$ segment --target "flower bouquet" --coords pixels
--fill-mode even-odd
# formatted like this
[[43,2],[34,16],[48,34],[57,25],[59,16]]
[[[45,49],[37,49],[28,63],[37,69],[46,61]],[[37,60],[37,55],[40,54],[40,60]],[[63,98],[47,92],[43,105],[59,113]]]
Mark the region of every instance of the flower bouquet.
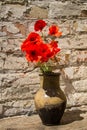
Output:
[[60,37],[62,34],[63,33],[59,31],[59,27],[58,26],[54,24],[48,27],[47,23],[43,20],[39,20],[37,21],[36,21],[34,25],[34,29],[33,31],[29,33],[28,37],[24,40],[21,46],[21,50],[25,53],[25,56],[27,60],[30,64],[31,61],[36,67],[39,67],[42,72],[51,72],[52,70],[52,68],[51,63],[56,60],[56,56],[60,51],[60,49],[58,45],[58,41],[56,39]]

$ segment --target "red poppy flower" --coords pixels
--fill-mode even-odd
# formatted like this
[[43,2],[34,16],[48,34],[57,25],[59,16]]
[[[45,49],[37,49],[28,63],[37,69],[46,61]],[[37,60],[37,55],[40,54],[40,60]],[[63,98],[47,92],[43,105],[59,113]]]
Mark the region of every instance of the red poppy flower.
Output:
[[32,46],[32,48],[31,46],[27,52],[26,50],[26,59],[30,62],[31,61],[32,62],[36,61],[34,62],[38,62],[40,59],[38,46]]
[[34,32],[33,32],[31,33],[30,33],[27,39],[22,43],[21,48],[22,51],[26,51],[30,49],[30,46],[32,46],[36,44],[41,44],[42,43],[42,39],[41,39],[40,35]]
[[40,20],[36,21],[36,22],[34,26],[34,30],[37,31],[42,31],[43,28],[47,25],[45,21],[41,20]]
[[35,33],[36,32],[31,32],[28,37],[29,42],[35,44],[42,41],[42,40],[39,34]]
[[62,34],[62,32],[59,32],[59,30],[58,26],[54,25],[52,25],[49,29],[49,34],[55,36],[60,37]]
[[40,61],[43,62],[47,62],[49,59],[50,58],[52,57],[52,53],[50,47],[49,48],[48,44],[42,44],[40,50],[40,54],[41,58]]
[[29,43],[28,39],[27,39],[22,43],[21,48],[22,51],[26,51],[28,49]]
[[49,45],[49,46],[51,50],[53,58],[60,50],[59,46],[58,48],[58,43],[56,41],[52,41]]

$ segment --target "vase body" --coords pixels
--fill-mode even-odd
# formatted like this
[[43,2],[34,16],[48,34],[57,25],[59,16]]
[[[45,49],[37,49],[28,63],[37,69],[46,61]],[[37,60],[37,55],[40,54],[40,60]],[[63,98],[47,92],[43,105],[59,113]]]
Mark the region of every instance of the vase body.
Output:
[[65,109],[66,107],[66,98],[63,92],[60,87],[59,81],[60,73],[44,73],[46,74],[41,74],[40,77],[40,88],[37,92],[35,96],[35,106],[38,113],[41,119],[43,124],[46,125],[57,125],[59,124],[62,117]]

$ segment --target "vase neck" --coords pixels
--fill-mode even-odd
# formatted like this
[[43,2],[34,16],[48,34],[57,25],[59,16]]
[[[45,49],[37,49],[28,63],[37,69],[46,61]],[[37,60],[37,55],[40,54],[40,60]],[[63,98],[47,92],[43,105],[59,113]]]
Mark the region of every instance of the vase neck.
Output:
[[53,74],[49,75],[46,74],[40,75],[40,84],[43,89],[56,89],[54,88],[59,89],[60,87],[59,80],[60,76],[59,73],[57,74],[55,74],[51,75]]

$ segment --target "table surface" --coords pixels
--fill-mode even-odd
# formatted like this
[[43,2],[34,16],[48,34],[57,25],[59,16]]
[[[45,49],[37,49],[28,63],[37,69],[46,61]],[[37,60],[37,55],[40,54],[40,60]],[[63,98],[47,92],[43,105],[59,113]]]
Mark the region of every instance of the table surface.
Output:
[[87,130],[87,106],[83,106],[79,107],[77,109],[77,107],[70,109],[66,111],[65,112],[62,118],[61,123],[60,125],[54,126],[47,126],[43,125],[38,115],[27,116],[25,115],[10,117],[8,117],[0,119],[0,130]]

